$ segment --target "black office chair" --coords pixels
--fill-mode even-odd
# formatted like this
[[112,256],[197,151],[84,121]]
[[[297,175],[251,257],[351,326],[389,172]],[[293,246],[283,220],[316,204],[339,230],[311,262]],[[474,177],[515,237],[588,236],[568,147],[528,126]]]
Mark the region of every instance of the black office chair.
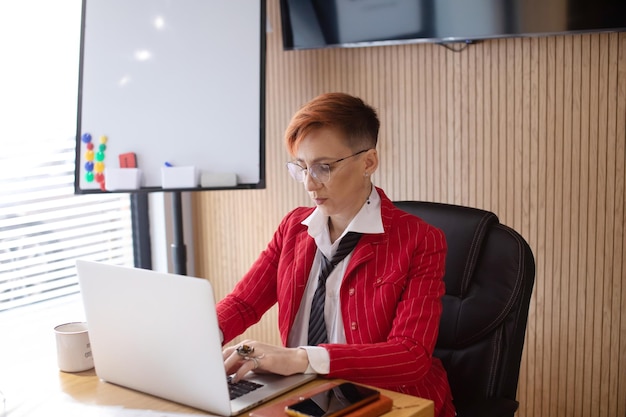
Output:
[[440,325],[440,331],[434,354],[441,359],[447,372],[458,417],[512,417],[519,406],[516,395],[530,299],[535,277],[534,257],[528,244],[517,232],[501,224],[494,213],[474,208],[439,203],[410,201],[393,202],[398,208],[415,215],[444,231],[448,246],[445,277],[446,292],[443,298],[443,310]]

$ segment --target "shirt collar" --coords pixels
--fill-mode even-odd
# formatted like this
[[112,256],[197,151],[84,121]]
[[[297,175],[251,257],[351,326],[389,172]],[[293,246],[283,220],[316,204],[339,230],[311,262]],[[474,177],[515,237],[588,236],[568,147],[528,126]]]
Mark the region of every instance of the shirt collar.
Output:
[[[381,200],[376,188],[372,186],[372,190],[367,200],[359,211],[349,224],[341,237],[350,232],[357,232],[367,234],[373,234],[384,233],[381,212]],[[315,239],[320,248],[320,243],[325,242],[329,245],[330,241],[328,226],[328,216],[324,215],[317,207],[307,218],[302,221],[303,225],[307,226],[309,235]],[[337,239],[337,242],[341,239]]]

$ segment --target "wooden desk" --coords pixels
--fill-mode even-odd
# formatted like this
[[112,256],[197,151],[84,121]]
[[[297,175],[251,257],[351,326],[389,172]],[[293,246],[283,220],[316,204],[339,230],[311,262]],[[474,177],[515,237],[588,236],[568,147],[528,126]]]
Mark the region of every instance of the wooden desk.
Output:
[[[31,375],[32,383],[22,384],[27,391],[22,393],[17,397],[11,397],[12,391],[7,391],[6,417],[30,417],[58,415],[69,416],[111,416],[120,417],[206,415],[206,412],[101,381],[93,370],[72,374],[46,369]],[[394,400],[393,410],[384,416],[388,417],[433,417],[433,405],[432,401],[384,390],[380,391]],[[311,382],[274,400],[279,401],[283,398],[303,392],[317,385],[327,382],[327,380],[320,379]],[[22,383],[28,382],[22,379]]]
[[[3,416],[0,401],[0,417],[47,417],[57,415],[67,417],[154,417],[194,415],[208,415],[205,412],[101,381],[93,370],[72,374],[58,371],[56,361],[56,347],[52,329],[56,324],[81,319],[72,307],[66,314],[58,315],[55,309],[45,309],[33,315],[27,314],[22,310],[0,315],[0,388],[6,399],[6,410]],[[434,409],[432,401],[385,390],[380,391],[394,400],[394,408],[385,417],[433,417]],[[275,401],[303,392],[328,380],[321,379],[309,383],[274,400]]]

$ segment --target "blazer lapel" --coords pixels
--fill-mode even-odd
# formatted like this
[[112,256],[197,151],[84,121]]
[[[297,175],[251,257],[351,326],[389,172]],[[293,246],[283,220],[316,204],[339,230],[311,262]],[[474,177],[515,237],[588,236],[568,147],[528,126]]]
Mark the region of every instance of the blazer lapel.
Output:
[[392,203],[380,189],[379,194],[381,197],[381,214],[383,225],[384,233],[378,234],[364,234],[357,245],[351,258],[346,273],[346,277],[351,273],[353,269],[372,258],[379,247],[379,245],[386,245],[389,238],[389,231],[391,227],[392,219]]

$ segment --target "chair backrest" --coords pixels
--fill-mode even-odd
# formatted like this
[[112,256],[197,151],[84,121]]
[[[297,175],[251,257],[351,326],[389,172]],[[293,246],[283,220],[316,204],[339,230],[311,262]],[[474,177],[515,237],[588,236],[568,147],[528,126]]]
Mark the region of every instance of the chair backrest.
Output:
[[[415,215],[443,231],[446,237],[448,248],[444,280],[446,285],[439,335],[434,354],[441,359],[446,369],[459,416],[472,415],[463,409],[484,409],[484,403],[501,402],[496,408],[502,409],[502,402],[507,412],[499,415],[512,415],[517,408],[516,394],[530,299],[535,277],[535,261],[530,247],[519,233],[501,223],[494,213],[474,208],[439,203],[410,201],[400,201],[394,203],[398,208]],[[485,411],[483,415],[493,415]]]

